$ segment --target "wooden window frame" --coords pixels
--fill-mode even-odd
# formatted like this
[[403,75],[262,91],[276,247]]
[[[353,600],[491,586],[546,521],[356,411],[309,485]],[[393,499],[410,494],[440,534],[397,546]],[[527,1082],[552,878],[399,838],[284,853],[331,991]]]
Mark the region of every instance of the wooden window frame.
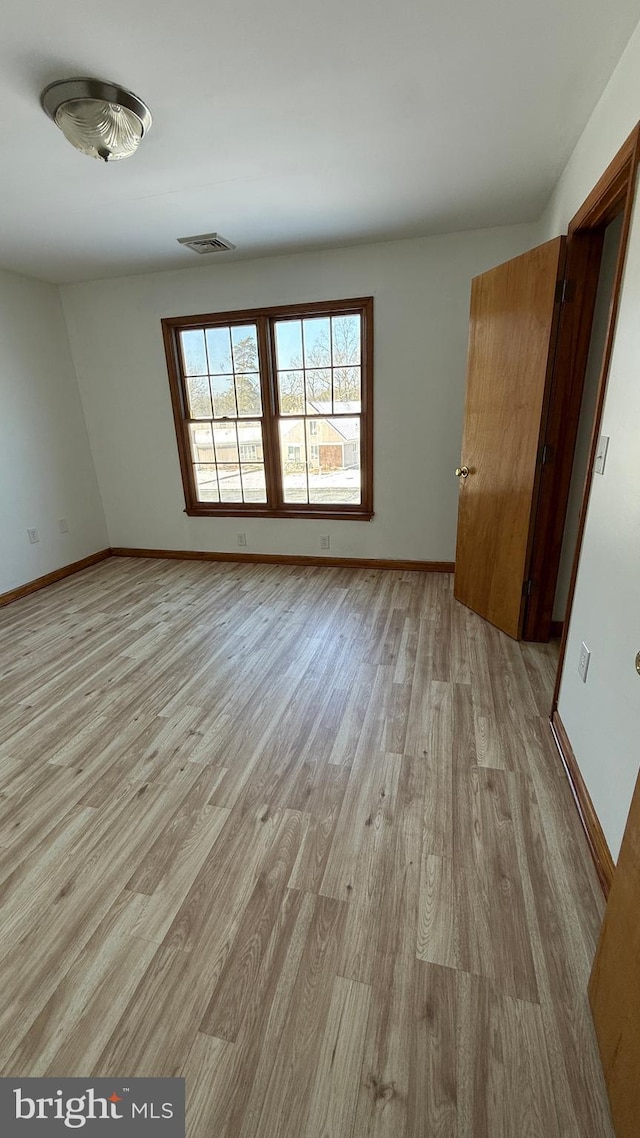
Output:
[[[161,320],[174,420],[187,515],[202,517],[236,516],[346,520],[371,520],[373,512],[373,297],[337,300],[165,318]],[[189,438],[189,416],[180,347],[180,331],[254,323],[257,329],[259,369],[263,410],[261,415],[267,499],[267,503],[215,503],[198,501]],[[306,414],[280,416],[278,402],[274,325],[280,319],[302,319],[312,316],[338,316],[359,314],[361,321],[361,410],[358,414],[343,413],[311,416]],[[361,500],[360,504],[284,503],[278,425],[280,420],[342,417],[360,419],[360,452]]]

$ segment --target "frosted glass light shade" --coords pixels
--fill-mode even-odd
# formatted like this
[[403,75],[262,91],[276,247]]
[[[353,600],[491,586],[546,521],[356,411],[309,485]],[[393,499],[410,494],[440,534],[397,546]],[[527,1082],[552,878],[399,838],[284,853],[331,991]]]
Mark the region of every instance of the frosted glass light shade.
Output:
[[146,105],[131,92],[114,84],[92,79],[71,79],[53,83],[43,91],[41,99],[44,110],[56,123],[71,144],[86,155],[106,161],[120,160],[134,154],[142,138],[151,125],[151,115]]
[[92,157],[112,161],[128,157],[136,151],[143,134],[142,124],[133,112],[114,104],[92,99],[84,99],[65,102],[57,111],[55,121],[71,144],[84,153]]

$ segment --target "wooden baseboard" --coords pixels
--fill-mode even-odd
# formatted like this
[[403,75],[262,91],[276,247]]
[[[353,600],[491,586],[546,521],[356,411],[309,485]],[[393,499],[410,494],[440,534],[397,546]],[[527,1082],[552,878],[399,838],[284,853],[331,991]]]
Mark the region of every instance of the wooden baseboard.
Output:
[[113,556],[128,557],[144,557],[162,559],[175,559],[262,564],[349,568],[367,568],[410,571],[452,573],[454,569],[454,563],[425,561],[329,557],[232,552],[188,551],[161,549],[144,549],[121,547],[113,547],[110,552]]
[[615,870],[615,864],[591,798],[581,773],[565,728],[558,711],[554,710],[550,722],[552,733],[562,761],[588,842],[592,856],[605,897],[609,894]]
[[564,628],[564,621],[553,621],[552,619],[550,629],[550,635],[552,639],[559,639],[562,637]]
[[60,568],[14,589],[0,595],[0,607],[4,606],[52,584],[64,578],[94,565],[111,556],[111,549],[104,549],[66,566]]
[[423,561],[318,557],[298,555],[282,555],[169,550],[163,549],[144,549],[115,547],[98,552],[0,595],[0,607],[18,600],[99,562],[111,556],[249,563],[258,563],[308,566],[387,569],[409,571],[453,573],[455,563]]

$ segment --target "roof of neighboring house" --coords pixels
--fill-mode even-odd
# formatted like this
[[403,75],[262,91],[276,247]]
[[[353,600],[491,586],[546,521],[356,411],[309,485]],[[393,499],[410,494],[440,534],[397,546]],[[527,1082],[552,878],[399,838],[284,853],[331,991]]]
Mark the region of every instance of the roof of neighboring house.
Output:
[[[331,403],[308,403],[318,415],[322,415],[345,442],[357,441],[359,437],[359,418],[351,418],[333,417],[329,414],[331,410]],[[262,444],[262,430],[259,425],[248,427],[240,418],[238,422],[239,428],[240,445]],[[217,446],[235,446],[236,440],[235,426],[223,426],[218,421],[213,423],[215,430],[215,442]],[[203,421],[202,429],[206,437],[198,440],[198,430],[196,427],[196,445],[207,446],[209,421]],[[288,433],[287,426],[289,430],[301,421],[293,416],[289,421],[283,419],[284,437]],[[348,409],[359,405],[344,402],[343,406]]]
[[[238,430],[240,445],[253,445],[262,443],[262,430],[260,425],[248,427],[240,418],[238,422],[239,430]],[[219,446],[236,446],[236,432],[234,426],[220,426],[218,422],[214,422],[215,436],[215,443]],[[205,446],[210,436],[208,431],[209,421],[202,422],[202,428],[207,437],[201,441],[197,437],[198,429],[196,426],[196,444]]]
[[[332,427],[347,441],[354,441],[359,438],[359,418],[339,418],[331,417],[332,406],[330,402],[309,401],[309,405],[319,414],[327,418]],[[361,414],[361,403],[345,401],[340,403],[341,410],[346,414]]]

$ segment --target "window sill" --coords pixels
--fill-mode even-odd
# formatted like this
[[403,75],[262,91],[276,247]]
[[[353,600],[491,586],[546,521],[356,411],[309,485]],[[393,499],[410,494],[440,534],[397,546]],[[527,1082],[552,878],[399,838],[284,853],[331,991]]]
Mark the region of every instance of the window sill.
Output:
[[232,517],[286,518],[314,520],[370,521],[374,515],[373,511],[364,509],[340,510],[323,509],[315,510],[276,509],[262,510],[250,507],[239,509],[230,504],[229,507],[187,507],[184,512],[191,517]]

